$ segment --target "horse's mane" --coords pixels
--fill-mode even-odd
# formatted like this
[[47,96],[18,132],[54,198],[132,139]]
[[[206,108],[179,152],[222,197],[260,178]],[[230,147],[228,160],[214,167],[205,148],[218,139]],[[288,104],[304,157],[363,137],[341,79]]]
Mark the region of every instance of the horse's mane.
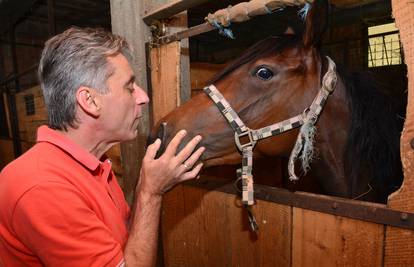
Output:
[[[399,153],[399,140],[403,122],[396,109],[391,97],[384,91],[380,90],[381,86],[373,79],[372,75],[360,73],[347,74],[340,69],[340,75],[345,84],[351,116],[351,121],[348,138],[345,148],[344,159],[345,174],[351,182],[350,187],[355,189],[357,176],[364,175],[371,177],[370,185],[380,196],[385,197],[399,187],[402,181],[401,163]],[[215,83],[225,77],[240,66],[264,56],[275,53],[280,53],[284,48],[289,47],[299,46],[301,39],[294,35],[286,35],[281,37],[270,37],[259,42],[250,48],[240,57],[235,60],[210,80],[209,84]],[[386,198],[380,201],[385,202]]]
[[[339,71],[345,83],[346,91],[348,96],[351,113],[351,123],[347,142],[344,157],[345,174],[349,176],[349,180],[355,182],[359,175],[366,175],[371,178],[370,183],[372,187],[380,196],[385,197],[398,188],[402,182],[402,177],[399,143],[403,122],[401,115],[398,111],[398,99],[388,91],[384,90],[384,84],[379,84],[370,72],[355,72],[351,74],[346,73],[342,70]],[[387,199],[382,199],[383,203]]]

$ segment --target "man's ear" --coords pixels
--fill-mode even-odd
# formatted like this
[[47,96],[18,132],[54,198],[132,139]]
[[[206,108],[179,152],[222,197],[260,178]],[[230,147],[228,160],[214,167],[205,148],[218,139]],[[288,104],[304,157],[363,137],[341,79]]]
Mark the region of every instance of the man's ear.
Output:
[[76,99],[78,104],[83,111],[88,114],[94,117],[98,117],[100,115],[100,111],[101,107],[100,108],[99,94],[95,93],[97,92],[91,88],[83,86],[80,86],[76,93]]

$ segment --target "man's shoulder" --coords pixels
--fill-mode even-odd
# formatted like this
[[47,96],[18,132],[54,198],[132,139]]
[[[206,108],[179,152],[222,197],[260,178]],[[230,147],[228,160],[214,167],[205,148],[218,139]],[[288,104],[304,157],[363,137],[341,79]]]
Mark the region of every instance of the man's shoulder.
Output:
[[2,177],[14,176],[12,177],[23,176],[27,179],[30,177],[37,176],[42,173],[48,170],[54,166],[59,167],[60,164],[66,164],[72,161],[66,153],[55,146],[49,143],[45,142],[41,142],[36,144],[31,148],[16,159],[10,163],[1,171],[0,175],[1,179],[5,179]]
[[2,196],[8,195],[6,196],[11,199],[16,199],[26,191],[40,183],[49,182],[65,182],[65,177],[70,175],[71,164],[76,164],[76,161],[71,160],[70,156],[63,151],[51,144],[42,142],[37,144],[6,166],[0,173],[0,192],[6,193]]

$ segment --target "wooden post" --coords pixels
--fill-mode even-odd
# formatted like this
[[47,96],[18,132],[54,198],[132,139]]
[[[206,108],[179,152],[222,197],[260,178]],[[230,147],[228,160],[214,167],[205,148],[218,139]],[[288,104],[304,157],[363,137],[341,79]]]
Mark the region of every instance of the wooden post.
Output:
[[[10,90],[9,88],[7,91],[11,125],[12,131],[13,144],[15,159],[22,154],[22,150],[21,145],[19,132],[18,119],[16,105],[16,99],[15,97],[20,88],[19,78],[17,77],[14,80],[14,88]],[[16,51],[15,38],[15,25],[11,25],[10,30],[10,35],[11,49],[13,69],[13,75],[17,75],[18,71],[17,55]]]
[[[110,4],[111,8],[111,20],[113,33],[118,34],[126,38],[128,42],[133,49],[132,53],[134,58],[132,66],[136,76],[136,83],[147,92],[147,80],[145,71],[147,62],[145,54],[145,42],[149,40],[150,34],[147,25],[142,21],[141,16],[144,9],[144,2],[140,0],[129,0],[125,1],[119,0],[111,0]],[[124,171],[124,176],[121,185],[124,191],[125,196],[128,202],[133,203],[135,187],[139,176],[139,172],[141,165],[141,161],[144,155],[145,151],[146,140],[150,130],[150,125],[148,107],[143,109],[143,115],[141,119],[138,133],[138,137],[134,140],[121,144],[121,159]]]
[[[405,62],[407,66],[408,80],[408,102],[405,123],[401,139],[401,157],[404,173],[404,182],[400,189],[389,197],[388,206],[403,211],[414,212],[414,79],[414,45],[413,41],[414,31],[414,5],[413,1],[405,0],[400,1],[394,0],[392,2],[393,15],[395,18],[396,24],[400,31],[401,42],[404,48]],[[386,233],[385,262],[384,266],[414,266],[414,232],[392,227],[387,227]],[[403,215],[400,219],[404,220]]]

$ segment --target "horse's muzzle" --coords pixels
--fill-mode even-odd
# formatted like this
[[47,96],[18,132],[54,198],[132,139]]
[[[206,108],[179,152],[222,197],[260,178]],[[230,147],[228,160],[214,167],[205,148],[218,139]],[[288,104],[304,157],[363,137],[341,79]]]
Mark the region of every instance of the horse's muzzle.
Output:
[[155,135],[152,134],[148,137],[147,142],[147,146],[155,142],[155,141],[158,137],[161,141],[161,145],[155,157],[156,159],[160,157],[165,151],[166,147],[165,143],[166,135],[166,127],[167,123],[166,122],[162,122]]

